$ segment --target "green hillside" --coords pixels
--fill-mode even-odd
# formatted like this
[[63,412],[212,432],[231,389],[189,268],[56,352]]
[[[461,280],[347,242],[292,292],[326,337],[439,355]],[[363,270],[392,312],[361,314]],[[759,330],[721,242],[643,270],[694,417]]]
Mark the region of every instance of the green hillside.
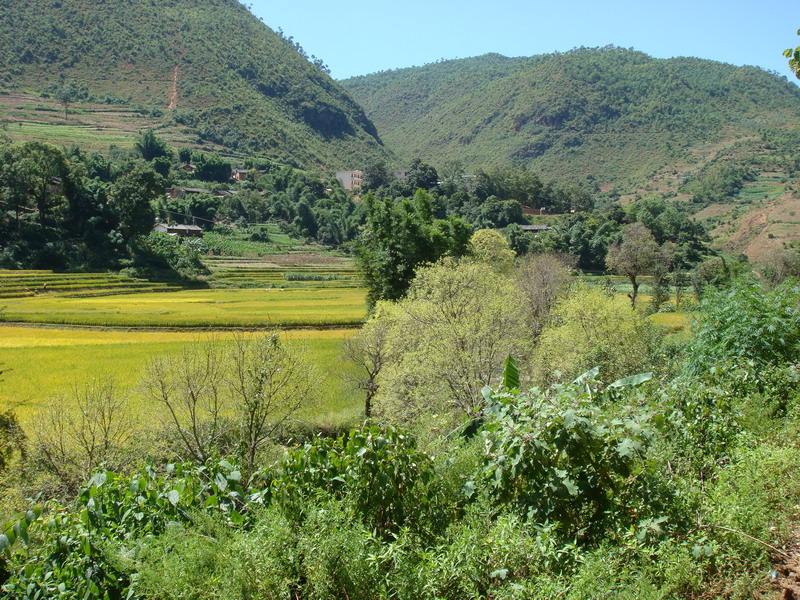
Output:
[[589,175],[606,188],[616,184],[621,191],[636,189],[665,168],[690,171],[724,147],[768,129],[795,127],[800,121],[800,89],[781,78],[757,68],[733,66],[694,58],[656,59],[635,51],[611,47],[524,58],[508,58],[495,54],[373,74],[342,82],[375,123],[385,143],[405,162],[418,156],[439,166],[449,160],[459,160],[471,167],[510,163],[532,166],[555,178],[582,179]]
[[[33,137],[36,124],[52,125],[57,118],[63,119],[60,126],[95,126],[87,114],[99,114],[98,103],[115,110],[132,108],[130,122],[144,115],[169,132],[180,132],[189,144],[222,147],[233,153],[256,153],[309,165],[342,166],[386,155],[374,126],[347,93],[317,66],[307,59],[295,44],[269,29],[236,0],[150,0],[143,2],[100,0],[0,0],[0,99],[25,94],[24,98],[58,97],[59,90],[72,89],[77,123],[53,111],[52,100],[38,107],[44,118],[36,119],[36,114],[11,119],[10,134]],[[123,135],[132,127],[122,115],[117,130],[103,127],[103,131]],[[15,98],[13,109],[24,102]],[[63,130],[54,137],[63,138]]]

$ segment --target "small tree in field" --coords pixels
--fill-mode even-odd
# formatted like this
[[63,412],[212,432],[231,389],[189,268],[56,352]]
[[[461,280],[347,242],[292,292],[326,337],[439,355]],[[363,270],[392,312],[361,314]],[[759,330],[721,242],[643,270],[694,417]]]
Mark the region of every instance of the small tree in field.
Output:
[[258,452],[280,427],[302,406],[310,403],[314,390],[312,369],[301,352],[284,344],[276,332],[267,335],[251,338],[239,336],[234,340],[226,379],[236,420],[244,467],[247,474],[252,474],[256,468]]
[[59,479],[64,491],[73,492],[91,472],[101,466],[112,468],[124,468],[131,458],[128,451],[135,432],[134,423],[127,408],[128,399],[118,391],[113,381],[98,379],[81,388],[75,387],[70,402],[62,398],[53,403],[37,422],[35,429],[35,451],[40,462],[51,473]]
[[56,90],[55,95],[55,99],[64,107],[64,118],[66,122],[68,119],[68,110],[70,105],[78,99],[78,91],[72,83],[65,83]]
[[609,248],[606,260],[607,267],[613,272],[627,276],[630,281],[632,290],[629,296],[632,305],[635,309],[640,283],[638,278],[642,275],[652,271],[660,258],[660,249],[651,232],[642,223],[635,223],[625,227],[621,241],[613,245]]
[[276,332],[253,337],[237,336],[228,347],[217,341],[195,344],[180,355],[154,360],[148,369],[145,387],[151,399],[165,408],[166,425],[177,439],[184,458],[203,464],[216,454],[238,448],[246,474],[250,474],[255,470],[258,453],[283,423],[312,399],[314,375],[302,352],[283,343]]
[[391,359],[390,344],[391,322],[386,313],[391,310],[391,305],[384,303],[378,303],[371,317],[358,333],[345,341],[343,349],[344,358],[355,365],[357,370],[355,375],[345,375],[356,387],[365,393],[364,416],[369,420],[372,416],[372,408],[373,400],[379,389],[379,377],[383,369]]
[[209,342],[188,347],[179,355],[158,358],[152,361],[146,371],[144,388],[149,398],[165,409],[166,425],[179,439],[186,459],[201,463],[206,462],[218,447],[223,435],[223,420],[224,398],[222,391],[222,353],[218,343]]

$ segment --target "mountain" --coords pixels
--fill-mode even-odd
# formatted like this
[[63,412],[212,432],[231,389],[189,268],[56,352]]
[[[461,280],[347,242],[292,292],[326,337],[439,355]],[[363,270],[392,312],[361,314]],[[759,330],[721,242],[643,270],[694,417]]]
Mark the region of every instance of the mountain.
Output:
[[720,150],[769,129],[796,129],[800,121],[800,89],[783,78],[754,67],[740,67],[694,58],[655,59],[641,52],[611,47],[511,59],[497,54],[449,61],[352,78],[341,83],[365,109],[387,145],[406,163],[417,156],[438,166],[449,160],[459,160],[468,167],[513,164],[530,165],[549,177],[580,181],[588,177],[607,189],[614,187],[622,192],[639,189],[651,179],[666,172],[683,174],[714,158]]
[[[5,94],[6,121],[20,121],[21,133],[43,124],[90,126],[104,114],[120,114],[119,128],[122,133],[131,114],[142,116],[195,144],[216,146],[234,153],[257,153],[302,164],[344,167],[387,155],[375,128],[359,106],[329,75],[307,59],[298,45],[267,27],[235,0],[0,0],[0,94]],[[54,106],[45,99],[67,88],[76,102],[76,120],[55,124]],[[25,102],[33,112],[17,119]],[[97,129],[105,128],[109,119],[103,118]]]

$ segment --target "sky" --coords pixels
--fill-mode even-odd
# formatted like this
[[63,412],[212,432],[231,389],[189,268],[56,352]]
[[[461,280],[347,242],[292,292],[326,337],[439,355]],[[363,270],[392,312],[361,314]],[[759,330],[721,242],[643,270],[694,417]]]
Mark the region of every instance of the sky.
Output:
[[694,56],[741,65],[756,65],[789,76],[790,72],[782,52],[786,47],[800,45],[800,0],[572,0],[548,0],[495,0],[490,2],[447,0],[244,0],[273,30],[279,28],[299,41],[308,53],[324,59],[337,79],[384,70],[429,63],[444,58],[461,58],[495,52],[509,56],[524,56],[571,49],[575,47],[613,45],[640,50],[656,57]]

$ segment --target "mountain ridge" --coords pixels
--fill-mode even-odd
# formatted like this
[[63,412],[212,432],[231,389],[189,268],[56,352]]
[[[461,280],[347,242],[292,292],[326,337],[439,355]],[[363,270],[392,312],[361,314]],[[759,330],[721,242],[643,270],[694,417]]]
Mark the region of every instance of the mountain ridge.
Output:
[[241,152],[256,153],[292,162],[337,167],[388,155],[374,126],[354,100],[325,72],[309,61],[298,46],[266,26],[236,0],[153,0],[143,3],[78,0],[33,0],[23,3],[1,0],[0,9],[0,90],[33,92],[53,96],[68,84],[78,90],[78,101],[91,99],[114,106],[127,105],[152,110],[165,125],[172,124],[194,132],[200,142],[207,141]]
[[640,51],[605,46],[529,57],[508,57],[495,53],[360,76],[341,81],[376,124],[384,142],[405,162],[417,156],[433,162],[461,159],[469,168],[512,163],[533,167],[566,179],[592,178],[601,184],[633,189],[673,162],[688,159],[699,146],[739,139],[766,129],[795,129],[800,120],[800,88],[758,67],[740,67],[693,57],[655,59]]

